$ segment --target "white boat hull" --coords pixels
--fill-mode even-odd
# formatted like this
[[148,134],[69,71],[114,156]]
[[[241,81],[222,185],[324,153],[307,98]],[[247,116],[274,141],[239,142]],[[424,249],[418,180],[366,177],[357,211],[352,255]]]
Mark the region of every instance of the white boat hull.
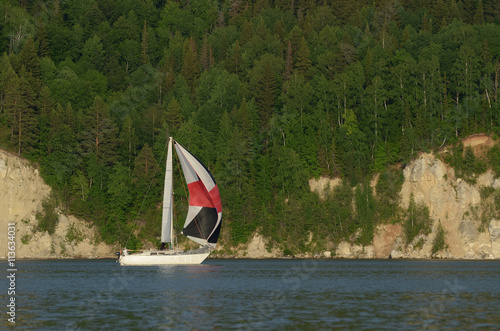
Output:
[[140,253],[121,255],[119,259],[120,265],[187,265],[200,264],[207,258],[211,251],[199,252],[201,253],[168,251],[145,251]]

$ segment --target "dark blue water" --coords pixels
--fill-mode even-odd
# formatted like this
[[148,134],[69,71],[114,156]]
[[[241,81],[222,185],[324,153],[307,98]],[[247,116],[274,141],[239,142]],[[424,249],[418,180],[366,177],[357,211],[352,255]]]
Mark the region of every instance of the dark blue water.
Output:
[[[419,261],[397,260],[216,260],[211,259],[197,266],[145,267],[122,267],[112,260],[71,260],[17,261],[16,298],[16,329],[49,330],[302,330],[372,330],[376,329],[411,330],[500,330],[500,261]],[[12,328],[7,320],[8,286],[4,275],[1,285],[0,299],[5,312],[0,323],[0,329]],[[0,266],[6,275],[7,266],[4,261]]]

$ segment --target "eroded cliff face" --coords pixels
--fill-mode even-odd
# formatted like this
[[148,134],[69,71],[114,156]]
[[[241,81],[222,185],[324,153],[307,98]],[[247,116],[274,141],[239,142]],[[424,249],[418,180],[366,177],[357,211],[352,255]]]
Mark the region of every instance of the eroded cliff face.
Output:
[[[376,227],[372,245],[364,246],[345,241],[327,248],[323,252],[314,256],[305,254],[298,257],[374,258],[432,258],[430,257],[457,259],[483,259],[500,258],[500,220],[487,213],[494,203],[491,196],[481,198],[481,191],[489,187],[489,191],[500,190],[500,178],[495,178],[492,172],[488,171],[477,178],[474,185],[455,177],[454,170],[432,154],[422,154],[404,168],[404,181],[401,191],[401,207],[407,211],[411,199],[428,207],[432,224],[430,233],[418,235],[412,242],[407,242],[402,224],[381,224]],[[283,252],[277,251],[270,252],[266,250],[266,239],[256,234],[246,246],[237,247],[235,255],[249,257],[281,257]],[[325,190],[332,190],[341,183],[339,179],[320,178],[319,180],[312,179],[309,183],[312,192],[317,192],[320,198],[324,198]],[[494,143],[489,136],[480,135],[464,140],[464,146],[471,146],[481,154],[481,147],[488,148]],[[433,255],[431,250],[440,223],[445,232],[445,247]],[[377,178],[373,178],[372,187],[375,187]]]
[[[404,169],[405,180],[401,191],[402,207],[407,209],[411,195],[416,203],[421,203],[427,206],[433,222],[432,231],[429,235],[416,237],[412,243],[396,242],[391,253],[391,257],[422,257],[426,258],[431,256],[432,242],[436,235],[439,222],[444,229],[447,248],[437,253],[436,257],[451,258],[500,258],[498,249],[499,245],[500,220],[488,217],[485,213],[491,202],[487,201],[487,196],[482,200],[480,192],[484,188],[500,189],[500,179],[495,177],[490,170],[478,177],[475,184],[470,184],[460,179],[455,178],[454,170],[448,167],[440,160],[429,154],[423,154]],[[481,217],[486,217],[486,226],[481,230]],[[423,242],[423,246],[414,244],[419,241]]]
[[90,258],[113,257],[113,247],[97,242],[95,229],[86,223],[71,216],[59,215],[59,221],[54,234],[50,235],[46,232],[36,231],[38,221],[35,216],[38,212],[42,212],[42,201],[48,197],[51,191],[50,187],[44,183],[37,170],[30,162],[13,154],[0,150],[0,258],[5,258],[7,254],[7,231],[8,223],[15,223],[16,229],[16,258],[66,258],[77,257]]
[[[341,242],[336,248],[335,252],[337,257],[348,258],[442,258],[473,259],[500,258],[500,220],[488,216],[487,210],[494,203],[489,197],[481,198],[481,190],[485,188],[500,189],[500,178],[495,178],[492,172],[488,171],[477,178],[476,184],[470,184],[460,179],[455,178],[454,170],[430,154],[423,154],[404,168],[404,181],[401,192],[401,207],[407,210],[411,197],[417,203],[427,206],[432,220],[432,230],[428,235],[420,234],[411,242],[406,241],[402,226],[398,224],[383,224],[377,226],[372,245],[364,247],[347,242]],[[432,255],[433,242],[436,236],[439,223],[443,227],[445,234],[445,248]],[[486,225],[480,226],[483,217]]]

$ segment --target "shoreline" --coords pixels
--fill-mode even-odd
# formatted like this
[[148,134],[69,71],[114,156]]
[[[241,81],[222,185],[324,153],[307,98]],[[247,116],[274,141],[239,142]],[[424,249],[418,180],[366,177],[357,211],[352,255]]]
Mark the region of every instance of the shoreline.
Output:
[[[309,260],[313,259],[320,260],[365,260],[369,261],[384,260],[388,260],[401,261],[405,260],[412,261],[500,261],[500,258],[438,258],[440,257],[432,258],[389,258],[391,257],[383,258],[350,257],[272,257],[223,257],[219,256],[213,257],[208,256],[206,260],[214,260],[218,259],[225,260]],[[108,256],[110,257],[42,257],[30,257],[16,258],[17,261],[40,260],[116,260],[116,257]],[[8,261],[7,257],[1,257],[0,262]]]

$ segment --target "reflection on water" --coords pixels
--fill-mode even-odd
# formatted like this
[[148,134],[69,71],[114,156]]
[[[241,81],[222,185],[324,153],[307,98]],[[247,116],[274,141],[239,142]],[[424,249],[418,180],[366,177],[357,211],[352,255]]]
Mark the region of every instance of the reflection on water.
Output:
[[[343,329],[370,330],[381,328],[419,330],[424,329],[500,329],[498,309],[500,305],[500,261],[401,261],[379,260],[207,260],[204,264],[195,266],[121,267],[112,260],[56,260],[52,261],[19,261],[19,276],[17,280],[17,328],[40,330],[93,330],[97,329],[152,330],[239,330],[320,330]],[[0,330],[10,326],[5,317],[0,323]],[[6,291],[1,291],[0,300],[7,302]]]

